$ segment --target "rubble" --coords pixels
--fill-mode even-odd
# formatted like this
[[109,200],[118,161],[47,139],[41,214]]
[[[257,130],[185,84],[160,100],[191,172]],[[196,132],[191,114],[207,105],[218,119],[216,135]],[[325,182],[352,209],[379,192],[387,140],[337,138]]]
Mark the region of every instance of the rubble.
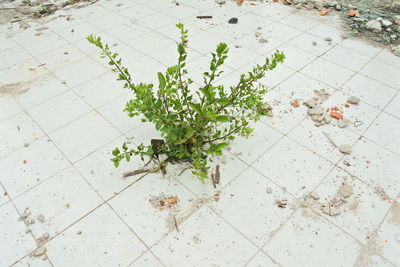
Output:
[[365,24],[365,26],[366,28],[371,30],[374,31],[380,32],[382,29],[381,23],[379,21],[375,20],[371,20],[369,21]]
[[[366,37],[378,42],[392,45],[396,47],[400,45],[400,39],[396,33],[400,33],[400,26],[399,9],[400,3],[392,0],[371,0],[367,1],[347,0],[339,0],[335,1],[329,0],[294,0],[290,1],[285,1],[292,5],[296,8],[299,9],[303,7],[307,9],[317,9],[320,15],[327,16],[332,13],[337,14],[337,12],[348,27],[348,32],[341,38],[346,38],[349,36],[355,36]],[[400,56],[400,51],[394,50],[394,54]],[[312,45],[317,45],[314,41]]]
[[347,144],[343,144],[339,146],[339,151],[343,153],[344,154],[351,154],[352,150],[352,147],[349,145]]

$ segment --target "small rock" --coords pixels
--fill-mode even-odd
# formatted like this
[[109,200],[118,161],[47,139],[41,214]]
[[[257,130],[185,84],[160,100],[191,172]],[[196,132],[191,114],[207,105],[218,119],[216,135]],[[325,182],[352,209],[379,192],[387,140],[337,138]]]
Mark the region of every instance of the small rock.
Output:
[[318,200],[320,198],[318,194],[315,192],[311,192],[310,195],[314,200]]
[[316,100],[312,99],[310,99],[307,101],[303,103],[310,108],[314,108],[318,105],[317,104]]
[[288,204],[288,200],[286,199],[282,199],[280,200],[276,200],[275,202],[278,206],[280,208],[286,208],[287,204]]
[[28,210],[24,210],[21,215],[20,217],[21,219],[25,219],[31,214]]
[[255,32],[255,36],[256,38],[261,36],[261,32]]
[[348,126],[348,121],[345,119],[339,119],[337,122],[337,126],[341,128],[344,128]]
[[365,24],[366,28],[374,31],[379,32],[382,30],[381,23],[377,20],[371,20],[369,21]]
[[238,18],[234,17],[230,19],[229,19],[228,23],[231,24],[237,24],[238,22]]
[[336,216],[340,214],[341,212],[341,210],[340,209],[335,207],[331,207],[330,210],[330,211],[329,215],[332,216]]
[[326,37],[324,40],[329,42],[333,40],[332,39],[331,37]]
[[259,43],[268,43],[268,40],[265,38],[261,38],[257,41],[259,41]]
[[216,3],[222,5],[226,3],[226,1],[224,0],[215,0]]
[[81,235],[82,233],[82,231],[78,231],[77,234],[77,235]]
[[47,249],[43,246],[36,248],[33,252],[33,256],[38,257],[39,257],[45,254]]
[[302,8],[302,4],[300,3],[295,6],[297,10],[298,9],[301,9]]
[[29,143],[25,143],[24,146],[25,147],[29,147],[30,144]]
[[335,216],[340,214],[340,209],[335,207],[332,207],[328,204],[322,207],[322,211],[326,214],[330,216]]
[[360,102],[360,99],[354,96],[350,96],[347,100],[347,103],[354,104],[356,105],[357,104]]
[[310,3],[307,3],[305,7],[308,9],[314,9],[315,5]]
[[332,120],[333,119],[329,116],[324,116],[324,123],[326,124],[330,124]]
[[47,232],[43,234],[42,237],[44,240],[48,240],[50,238],[50,234]]
[[392,50],[395,55],[400,57],[400,45],[396,46],[394,46],[393,45]]
[[337,5],[335,6],[336,10],[340,11],[342,9],[341,5]]
[[391,21],[383,19],[383,20],[380,21],[382,25],[383,26],[387,27],[392,25],[393,23]]
[[350,197],[353,193],[353,189],[352,185],[348,184],[350,183],[345,182],[343,183],[342,184],[339,189],[339,192],[342,197],[346,198]]
[[339,146],[339,151],[345,154],[351,154],[352,150],[352,147],[349,145],[347,144],[343,144]]
[[269,193],[267,194],[272,193],[272,189],[269,187],[267,187],[266,192]]
[[44,215],[42,214],[41,214],[37,215],[36,219],[37,218],[39,222],[44,223],[45,221]]
[[309,109],[307,113],[312,116],[314,115],[318,115],[319,116],[323,114],[324,113],[324,109],[321,107],[317,107]]
[[314,40],[312,43],[313,46],[316,46],[317,44],[316,40],[315,42]]

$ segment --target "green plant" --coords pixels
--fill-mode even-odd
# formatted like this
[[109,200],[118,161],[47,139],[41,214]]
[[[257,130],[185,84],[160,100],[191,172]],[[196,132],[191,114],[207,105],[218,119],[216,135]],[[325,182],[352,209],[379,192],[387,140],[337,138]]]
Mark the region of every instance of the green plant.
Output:
[[189,161],[193,169],[192,173],[202,181],[208,177],[207,172],[208,166],[207,155],[221,155],[223,149],[227,147],[229,141],[234,139],[236,135],[248,136],[253,130],[249,125],[250,121],[255,121],[270,111],[269,107],[263,100],[263,96],[266,92],[266,87],[258,82],[265,75],[266,71],[274,69],[279,62],[283,62],[285,58],[284,54],[276,51],[271,59],[267,57],[264,64],[255,66],[248,74],[242,74],[236,86],[225,89],[223,85],[215,85],[215,79],[221,75],[220,66],[224,64],[228,53],[228,45],[220,42],[212,56],[209,71],[204,73],[204,84],[193,93],[189,87],[193,82],[188,76],[186,68],[188,33],[182,24],[177,24],[181,34],[180,41],[176,44],[179,55],[177,65],[167,68],[165,74],[158,72],[159,88],[153,88],[153,84],[135,83],[129,71],[123,66],[118,54],[111,52],[108,45],[102,43],[101,38],[92,35],[87,37],[88,41],[101,49],[103,58],[108,58],[110,64],[118,75],[118,80],[124,81],[124,87],[133,91],[135,97],[127,102],[124,110],[131,117],[141,115],[143,122],[152,122],[165,140],[157,144],[147,145],[142,144],[134,148],[129,148],[125,142],[121,149],[117,148],[113,151],[113,156],[112,160],[117,168],[121,160],[126,159],[128,162],[133,155],[139,156],[143,159],[148,156],[151,160],[158,160],[158,155],[165,154],[166,158],[160,165],[163,170],[166,163],[173,161]]

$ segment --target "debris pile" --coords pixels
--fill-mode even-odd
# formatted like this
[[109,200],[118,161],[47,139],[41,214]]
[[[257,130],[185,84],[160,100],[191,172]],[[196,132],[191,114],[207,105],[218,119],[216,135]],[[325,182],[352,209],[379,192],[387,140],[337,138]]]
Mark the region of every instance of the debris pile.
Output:
[[[313,97],[302,103],[308,108],[307,113],[314,122],[315,126],[319,127],[325,125],[331,124],[332,120],[335,119],[336,125],[341,128],[344,128],[348,126],[350,121],[344,117],[344,108],[348,108],[351,106],[348,104],[358,105],[360,99],[354,96],[350,96],[347,100],[347,103],[343,104],[342,107],[334,106],[325,108],[321,105],[331,96],[325,91],[327,90],[323,89],[315,92],[319,97]],[[301,100],[295,99],[289,102],[295,108],[299,107]]]
[[160,210],[171,209],[175,209],[177,205],[178,201],[178,197],[175,195],[176,196],[170,195],[165,195],[162,193],[157,196],[153,196],[149,201],[152,206]]
[[[346,203],[349,203],[349,199],[353,194],[353,186],[345,181],[341,183],[336,193],[332,198],[324,200],[327,202],[320,202],[320,196],[315,192],[311,192],[307,194],[302,197],[295,203],[291,205],[294,208],[298,207],[303,208],[312,208],[315,210],[320,210],[324,213],[330,216],[338,216],[341,212],[349,207],[345,206]],[[354,205],[351,204],[347,206]]]
[[287,5],[292,5],[299,9],[303,8],[308,9],[318,9],[320,16],[325,16],[332,12],[338,12],[346,25],[348,26],[349,30],[343,37],[344,39],[348,36],[362,36],[367,37],[379,42],[391,45],[393,53],[400,57],[400,2],[397,0],[364,0],[360,1],[352,0],[282,0],[283,3]]

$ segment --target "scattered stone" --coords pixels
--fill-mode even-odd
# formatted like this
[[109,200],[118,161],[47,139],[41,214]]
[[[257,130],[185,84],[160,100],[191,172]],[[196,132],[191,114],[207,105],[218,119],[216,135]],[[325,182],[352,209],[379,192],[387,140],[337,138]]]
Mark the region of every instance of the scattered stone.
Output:
[[351,18],[352,17],[359,15],[359,11],[352,9],[350,9],[348,14]]
[[327,204],[322,207],[322,211],[326,214],[330,216],[335,216],[340,214],[341,212],[339,208],[332,206],[328,203],[329,204]]
[[47,249],[43,246],[36,248],[33,252],[33,256],[38,257],[39,257],[45,254]]
[[286,208],[287,204],[288,204],[288,200],[286,199],[281,199],[279,200],[279,199],[275,201],[275,202],[279,208]]
[[310,99],[303,103],[308,107],[311,108],[315,108],[317,105],[317,101],[311,98],[312,99]]
[[326,37],[324,40],[329,42],[333,40],[332,39],[331,37]]
[[347,100],[347,103],[353,104],[355,105],[359,103],[360,101],[360,99],[354,96],[350,96]]
[[234,17],[230,19],[229,19],[228,23],[231,24],[237,24],[238,22],[238,18]]
[[316,46],[317,44],[316,40],[315,42],[314,40],[312,43],[313,46]]
[[400,45],[396,46],[394,46],[393,45],[392,50],[395,55],[400,57]]
[[329,116],[324,116],[324,123],[326,124],[330,124],[332,120],[333,119]]
[[348,120],[344,119],[339,119],[337,122],[337,126],[340,128],[344,128],[348,126]]
[[224,0],[215,0],[216,3],[222,5],[226,3],[226,1]]
[[77,234],[77,235],[81,235],[82,233],[82,231],[78,231]]
[[41,214],[37,215],[36,219],[37,218],[39,222],[44,223],[45,221],[44,215],[42,214]]
[[388,27],[392,25],[393,23],[391,21],[384,19],[380,21],[382,25],[383,26]]
[[311,192],[310,195],[314,200],[318,200],[320,198],[318,194],[315,192]]
[[[311,116],[316,115],[318,115],[318,117],[324,113],[324,109],[321,107],[314,107],[316,108],[311,108],[308,110],[308,114]],[[321,120],[323,119],[322,117]]]
[[42,237],[43,239],[48,240],[50,238],[50,234],[47,232],[43,234]]
[[380,32],[382,30],[381,23],[377,20],[371,20],[369,21],[365,24],[366,28],[373,31]]
[[268,43],[268,40],[265,38],[261,38],[257,41],[259,41],[259,43]]
[[24,146],[25,147],[29,147],[30,144],[29,143],[25,143]]
[[267,187],[266,191],[268,194],[272,193],[272,189],[269,187]]
[[255,32],[255,37],[257,38],[261,36],[262,35],[261,32]]
[[20,218],[22,220],[26,219],[26,218],[32,213],[27,210],[24,210],[21,215]]
[[339,151],[343,153],[344,154],[351,154],[352,150],[352,147],[349,145],[347,144],[343,144],[339,146]]
[[339,189],[339,192],[342,197],[346,198],[350,197],[353,193],[353,189],[352,185],[348,184],[350,183],[344,182],[343,182]]

